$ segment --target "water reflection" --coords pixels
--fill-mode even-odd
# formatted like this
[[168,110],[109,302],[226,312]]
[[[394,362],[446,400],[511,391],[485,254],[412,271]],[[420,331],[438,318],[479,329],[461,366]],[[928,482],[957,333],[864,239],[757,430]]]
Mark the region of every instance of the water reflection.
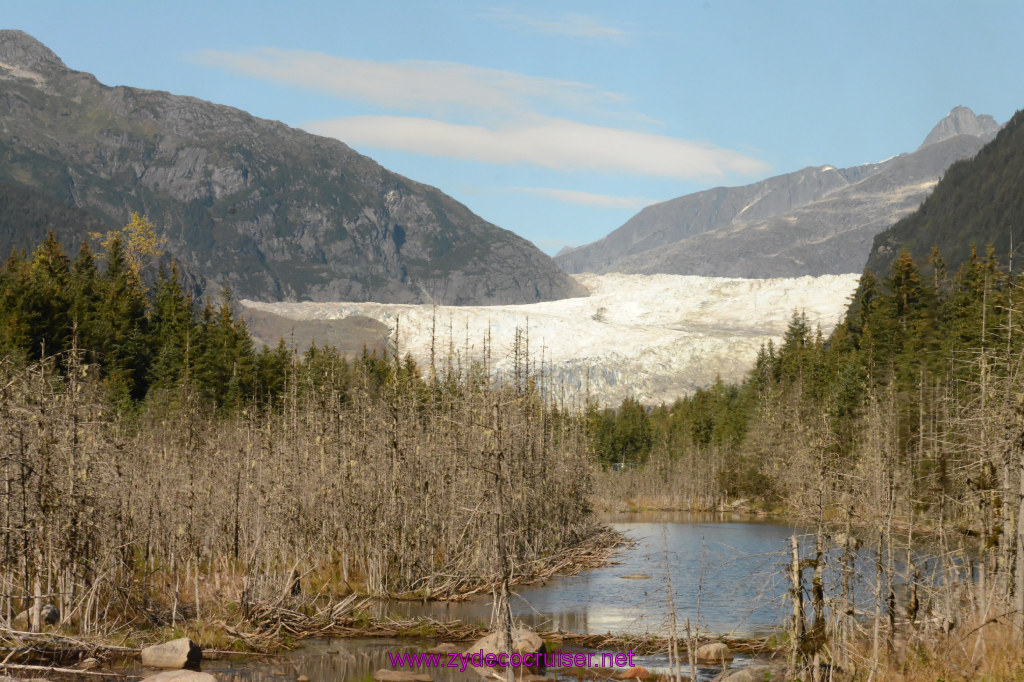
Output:
[[[514,617],[535,628],[594,634],[607,633],[666,634],[668,606],[667,575],[671,578],[674,604],[680,624],[686,619],[712,633],[758,634],[774,629],[785,617],[783,598],[787,589],[781,569],[792,527],[786,524],[736,515],[709,515],[651,512],[613,515],[604,520],[638,544],[618,557],[616,564],[574,576],[556,578],[544,584],[518,587],[513,603]],[[491,621],[490,598],[483,597],[466,602],[378,604],[376,615],[403,618],[425,616],[442,621],[455,619],[485,625]],[[626,578],[622,576],[650,576],[646,578]]]

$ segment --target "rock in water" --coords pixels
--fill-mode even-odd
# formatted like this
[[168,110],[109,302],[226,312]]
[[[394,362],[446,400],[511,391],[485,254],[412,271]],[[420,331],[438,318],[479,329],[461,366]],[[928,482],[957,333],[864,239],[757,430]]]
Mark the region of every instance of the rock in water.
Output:
[[143,648],[141,654],[143,666],[148,667],[179,669],[198,665],[202,658],[202,649],[188,638],[181,638],[161,644]]
[[714,642],[697,647],[696,658],[698,662],[707,663],[715,663],[719,664],[725,661],[731,661],[733,657],[731,652],[726,644],[719,642]]
[[[524,627],[517,627],[512,630],[512,645],[513,651],[508,653],[535,653],[544,651],[544,642],[538,634]],[[466,653],[473,654],[483,651],[483,657],[490,653],[498,654],[504,651],[503,642],[503,634],[499,632],[492,632],[477,641],[467,649]]]
[[416,673],[404,671],[381,669],[374,674],[374,679],[378,682],[432,682],[432,678],[428,675],[424,673]]
[[715,677],[712,682],[772,682],[785,680],[786,667],[781,664],[756,664],[742,669],[724,672]]
[[216,678],[212,674],[189,670],[169,670],[144,678],[143,682],[216,682]]
[[635,666],[621,671],[615,675],[615,679],[622,680],[635,679],[642,680],[647,679],[650,675],[649,671],[645,668],[641,666]]

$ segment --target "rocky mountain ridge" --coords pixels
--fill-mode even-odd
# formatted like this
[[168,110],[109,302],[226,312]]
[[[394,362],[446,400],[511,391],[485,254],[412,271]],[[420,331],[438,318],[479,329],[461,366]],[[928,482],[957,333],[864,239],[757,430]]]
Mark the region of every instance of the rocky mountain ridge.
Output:
[[554,260],[568,272],[671,274],[760,278],[857,272],[862,269],[875,235],[917,208],[952,162],[974,156],[999,128],[990,116],[976,116],[966,107],[956,107],[929,134],[918,150],[882,161],[844,169],[829,165],[811,167],[744,186],[712,189],[649,206],[606,237],[591,244],[559,253]]
[[[526,303],[583,294],[582,290],[533,244],[480,218],[443,192],[391,172],[339,141],[317,136],[228,107],[164,92],[103,85],[90,74],[71,70],[48,48],[21,31],[0,31],[0,182],[28,188],[82,210],[112,228],[125,224],[133,210],[147,215],[168,240],[167,251],[204,279],[208,294],[228,285],[237,296],[268,300],[366,300],[457,304]],[[75,235],[57,234],[65,244],[77,241]],[[14,244],[0,243],[0,251],[8,251]]]

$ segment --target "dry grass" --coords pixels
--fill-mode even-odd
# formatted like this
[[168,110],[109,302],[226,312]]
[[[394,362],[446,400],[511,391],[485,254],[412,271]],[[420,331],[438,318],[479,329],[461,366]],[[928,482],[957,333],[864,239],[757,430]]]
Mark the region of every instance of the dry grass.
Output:
[[967,624],[947,634],[916,632],[897,640],[893,651],[883,651],[876,668],[872,663],[870,642],[861,642],[853,651],[854,667],[844,679],[864,680],[868,679],[916,682],[991,680],[1008,681],[1024,679],[1024,649],[1021,642],[1021,633],[1008,623],[988,621],[984,627]]

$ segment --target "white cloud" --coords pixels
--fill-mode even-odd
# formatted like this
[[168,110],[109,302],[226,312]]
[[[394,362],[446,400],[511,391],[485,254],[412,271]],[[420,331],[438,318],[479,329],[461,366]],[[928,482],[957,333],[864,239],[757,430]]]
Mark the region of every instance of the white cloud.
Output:
[[535,32],[570,37],[603,40],[621,43],[626,41],[627,33],[624,29],[610,24],[590,15],[574,13],[564,13],[556,18],[543,17],[504,9],[494,8],[485,15],[510,25]]
[[265,47],[245,53],[203,50],[192,58],[202,66],[220,68],[244,75],[382,106],[415,111],[447,111],[484,113],[504,118],[528,114],[536,109],[554,106],[578,110],[598,110],[625,102],[627,98],[620,94],[604,91],[588,84],[527,75],[457,63],[419,60],[388,62],[342,58],[316,52]]
[[723,178],[732,175],[750,176],[765,173],[770,168],[763,162],[735,151],[677,138],[622,129],[590,125],[562,119],[534,117],[527,122],[496,128],[473,125],[462,125],[424,118],[385,116],[358,116],[341,119],[311,122],[303,127],[314,133],[338,138],[352,145],[399,150],[428,155],[499,164],[528,164],[565,171],[593,171],[667,177],[690,180]]
[[513,187],[507,189],[511,191],[549,198],[562,202],[606,208],[638,210],[654,203],[659,200],[641,197],[624,197],[592,193],[574,190],[534,187]]
[[[419,61],[383,62],[337,57],[318,52],[262,48],[247,52],[202,51],[193,58],[202,65],[374,105],[394,113],[408,112],[409,116],[371,115],[312,122],[305,127],[313,132],[334,137],[354,145],[499,164],[525,164],[568,171],[594,171],[699,180],[718,180],[731,176],[752,176],[766,172],[770,167],[752,156],[707,144],[625,128],[576,122],[577,116],[606,122],[627,117],[631,125],[649,125],[651,120],[625,106],[628,98],[592,85],[449,62]],[[600,22],[571,15],[573,31],[602,33]],[[586,197],[563,195],[562,200],[582,202]],[[537,24],[534,28],[555,31],[557,27]]]

